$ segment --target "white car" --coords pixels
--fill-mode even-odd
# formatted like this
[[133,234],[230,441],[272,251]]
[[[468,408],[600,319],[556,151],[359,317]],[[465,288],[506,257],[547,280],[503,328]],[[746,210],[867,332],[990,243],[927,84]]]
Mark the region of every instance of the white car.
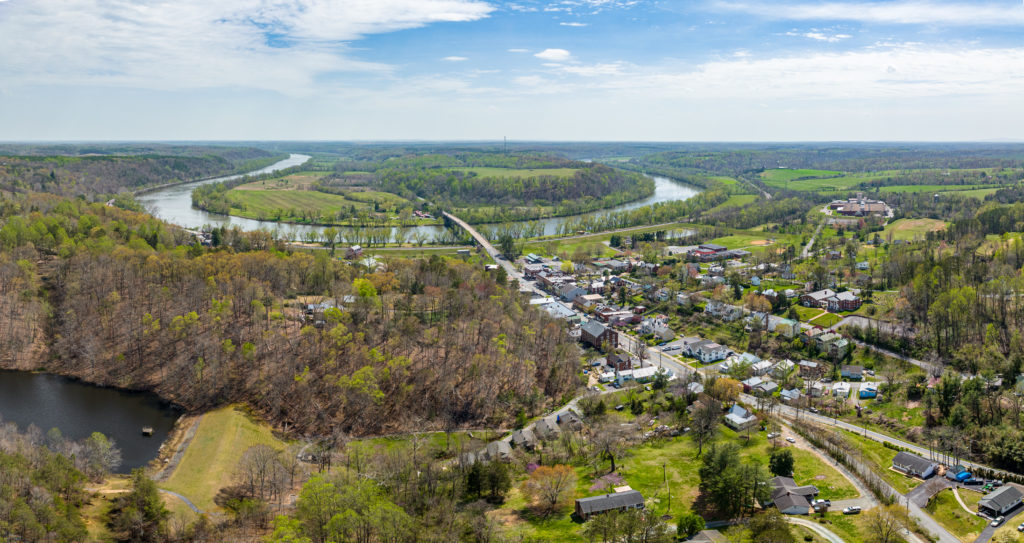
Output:
[[994,527],[998,527],[999,526],[1003,523],[1004,519],[1004,517],[1003,516],[999,516],[990,523],[990,526]]
[[795,443],[795,438],[791,437],[787,437],[786,440],[787,442],[791,443]]
[[859,514],[861,511],[861,507],[857,506],[849,506],[851,507],[844,508],[842,512],[845,515]]
[[772,439],[776,437],[779,434],[773,433],[768,433],[767,436],[768,439]]

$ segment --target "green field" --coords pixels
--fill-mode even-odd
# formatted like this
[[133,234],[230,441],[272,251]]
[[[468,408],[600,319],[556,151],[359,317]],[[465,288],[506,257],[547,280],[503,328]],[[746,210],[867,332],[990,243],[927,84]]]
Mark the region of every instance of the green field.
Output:
[[[731,235],[716,238],[708,242],[721,245],[731,249],[742,249],[749,250],[768,247],[776,247],[782,244],[792,243],[794,236],[782,234],[748,234],[739,233]],[[774,243],[769,242],[774,239]]]
[[579,170],[575,168],[547,168],[525,169],[518,169],[491,167],[458,167],[451,170],[469,172],[473,172],[482,177],[525,178],[543,176],[571,177]]
[[979,199],[983,199],[990,194],[992,194],[999,190],[999,188],[982,188],[978,189],[952,192],[942,193],[943,194],[954,194],[962,196],[975,198]]
[[879,191],[883,193],[907,193],[930,192],[959,192],[957,193],[979,190],[987,190],[991,189],[993,192],[999,188],[991,185],[894,185],[880,187]]
[[285,448],[285,443],[274,436],[267,425],[255,420],[240,407],[225,407],[204,414],[195,435],[178,466],[167,480],[158,486],[185,495],[203,511],[216,510],[213,499],[221,488],[231,484],[236,467],[243,454],[249,447],[259,444],[265,444],[278,449]]
[[974,541],[985,528],[987,523],[983,518],[970,514],[962,508],[951,491],[947,489],[941,491],[931,499],[925,509],[937,522],[963,541]]
[[943,221],[932,219],[899,219],[887,225],[881,235],[882,239],[887,240],[891,234],[893,240],[905,240],[909,241],[917,239],[922,239],[926,236],[927,232],[936,231],[944,229],[947,224]]
[[741,207],[757,200],[758,196],[749,194],[739,194],[730,196],[726,201],[711,209],[710,211],[714,211],[734,207]]
[[826,328],[830,327],[841,321],[843,318],[833,313],[823,312],[821,315],[808,322],[814,325]]
[[764,179],[766,184],[770,184],[773,182],[780,182],[791,181],[803,178],[816,178],[840,176],[844,172],[837,171],[806,169],[797,169],[780,168],[767,170],[761,173],[761,177]]
[[816,318],[825,313],[825,311],[819,308],[811,308],[800,305],[795,305],[791,307],[794,307],[797,313],[800,321],[804,322],[808,322],[813,319]]

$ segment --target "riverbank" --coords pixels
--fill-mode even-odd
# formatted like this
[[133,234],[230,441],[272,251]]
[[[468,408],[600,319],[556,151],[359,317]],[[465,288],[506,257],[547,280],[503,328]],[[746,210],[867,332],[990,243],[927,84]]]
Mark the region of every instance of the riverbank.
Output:
[[293,155],[285,154],[279,154],[267,158],[267,165],[250,172],[228,173],[223,173],[211,176],[195,179],[162,184],[131,191],[132,196],[138,196],[165,189],[195,183],[200,183],[212,181],[227,177],[238,176],[255,175],[262,171],[279,163],[287,160]]

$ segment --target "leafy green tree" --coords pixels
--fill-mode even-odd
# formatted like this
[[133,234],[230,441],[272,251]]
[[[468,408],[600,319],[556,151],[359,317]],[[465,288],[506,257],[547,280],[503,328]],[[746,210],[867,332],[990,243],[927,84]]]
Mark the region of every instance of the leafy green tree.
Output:
[[699,515],[691,511],[686,511],[681,514],[677,523],[677,534],[687,538],[692,537],[705,528],[706,524],[704,519]]
[[139,542],[162,541],[167,533],[166,521],[171,516],[159,495],[155,482],[145,475],[144,470],[140,468],[132,471],[131,477],[132,487],[131,491],[116,498],[111,510],[109,523],[110,527],[120,540],[125,541]]
[[769,469],[774,475],[788,477],[792,476],[794,465],[794,458],[792,452],[789,448],[775,449],[771,454],[769,461]]

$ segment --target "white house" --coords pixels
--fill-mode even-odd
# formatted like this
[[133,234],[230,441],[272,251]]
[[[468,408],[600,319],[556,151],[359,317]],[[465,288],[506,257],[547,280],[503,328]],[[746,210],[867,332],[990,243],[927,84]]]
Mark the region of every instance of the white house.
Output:
[[724,423],[730,428],[737,431],[743,430],[753,426],[757,423],[757,418],[747,410],[735,403],[724,418]]

